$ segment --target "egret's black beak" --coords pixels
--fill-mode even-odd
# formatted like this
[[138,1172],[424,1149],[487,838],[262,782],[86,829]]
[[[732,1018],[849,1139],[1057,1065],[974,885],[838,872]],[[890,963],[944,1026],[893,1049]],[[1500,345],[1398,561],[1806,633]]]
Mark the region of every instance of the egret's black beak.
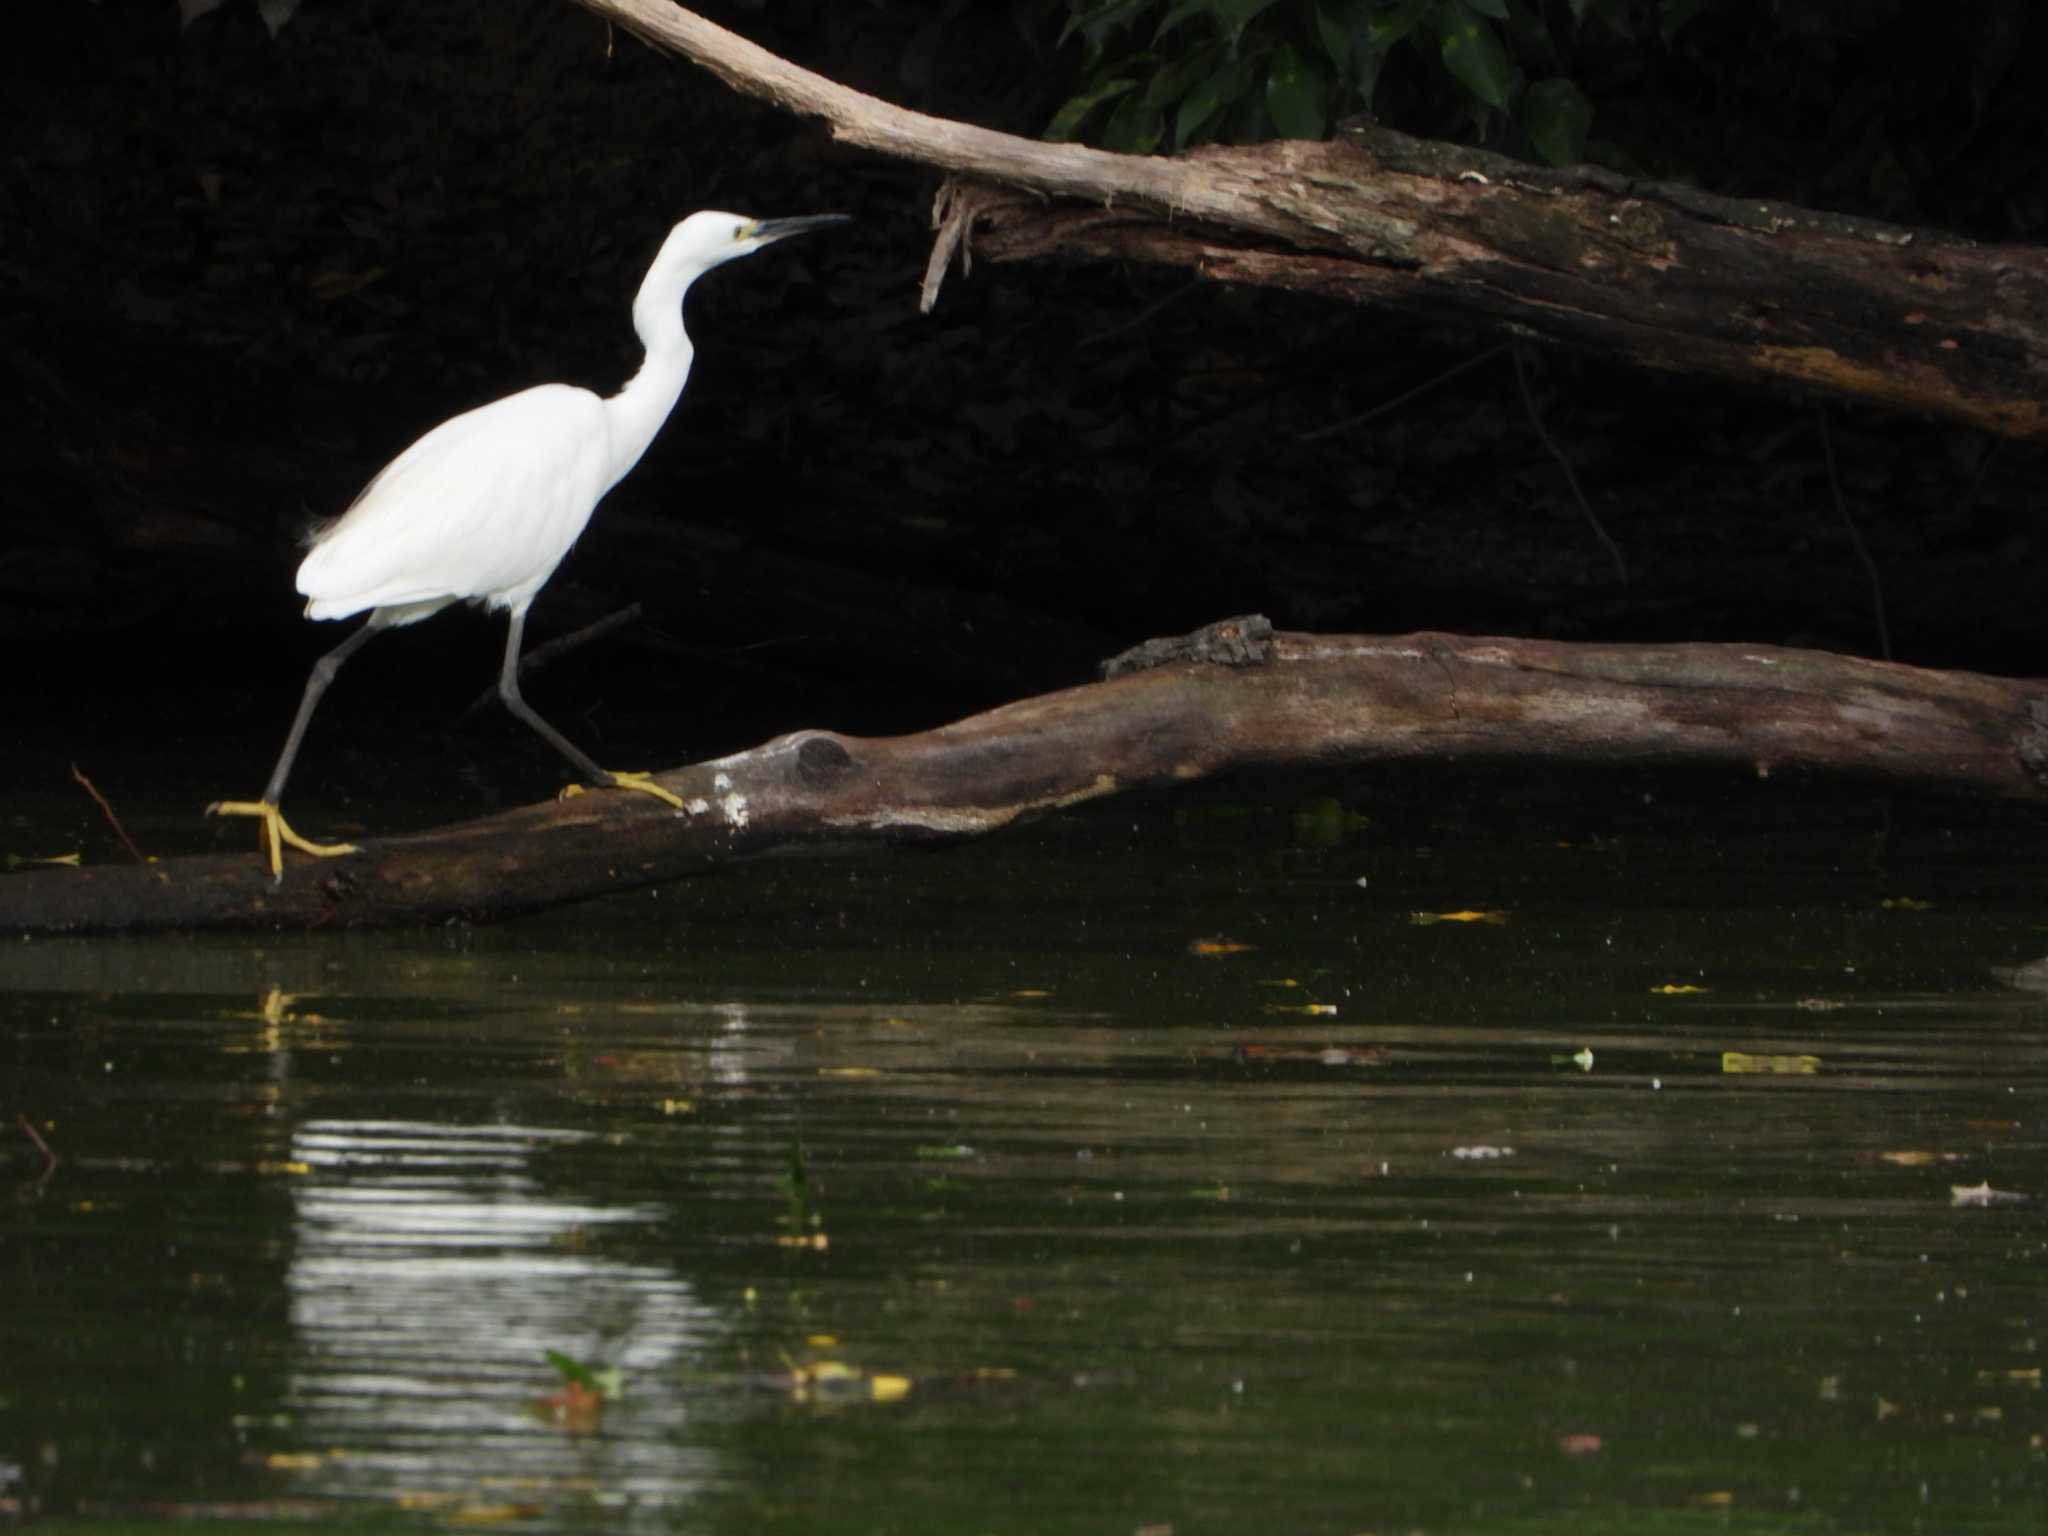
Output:
[[824,228],[853,222],[851,216],[842,214],[814,215],[762,220],[756,222],[754,236],[757,242],[764,244]]

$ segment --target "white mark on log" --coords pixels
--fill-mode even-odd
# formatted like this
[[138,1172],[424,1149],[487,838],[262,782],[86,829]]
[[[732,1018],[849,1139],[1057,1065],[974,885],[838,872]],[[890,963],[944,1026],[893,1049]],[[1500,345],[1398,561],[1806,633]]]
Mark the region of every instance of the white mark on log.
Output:
[[709,812],[711,808],[710,803],[701,796],[686,803],[685,810],[692,815],[700,816]]
[[[720,807],[731,825],[737,829],[744,829],[749,823],[749,803],[745,795],[735,792],[724,795],[719,802]],[[720,780],[724,779],[724,775],[719,775]]]
[[1779,664],[1778,659],[1773,657],[1751,654],[1744,654],[1740,659],[1766,666],[1775,666]]
[[1099,774],[1087,785],[1069,792],[1011,804],[985,807],[892,807],[871,812],[825,818],[828,826],[876,829],[910,828],[948,835],[976,835],[998,829],[1026,815],[1064,808],[1119,791],[1121,786],[1115,775]]
[[1312,664],[1334,657],[1379,657],[1415,661],[1429,659],[1429,654],[1420,648],[1368,642],[1350,645],[1336,645],[1320,639],[1313,653],[1300,656],[1291,656],[1275,653],[1272,659],[1275,663],[1296,662]]
[[949,835],[975,835],[995,830],[1006,825],[1022,812],[1021,806],[988,809],[972,808],[954,809],[892,810],[865,816],[832,819],[832,825],[877,828],[911,828]]
[[714,775],[714,789],[721,791],[731,791],[732,782],[728,774],[721,771]]

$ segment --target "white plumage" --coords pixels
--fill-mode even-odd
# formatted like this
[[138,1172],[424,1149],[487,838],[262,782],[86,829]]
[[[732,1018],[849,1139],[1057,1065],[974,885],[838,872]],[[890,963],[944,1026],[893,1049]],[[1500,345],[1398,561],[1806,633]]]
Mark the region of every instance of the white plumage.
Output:
[[453,601],[478,601],[498,610],[528,604],[580,535],[608,485],[612,454],[605,400],[588,390],[557,384],[532,388],[454,417],[419,439],[371,482],[344,515],[318,534],[296,577],[311,620],[341,619],[372,609],[405,608],[409,614],[386,622],[412,622]]

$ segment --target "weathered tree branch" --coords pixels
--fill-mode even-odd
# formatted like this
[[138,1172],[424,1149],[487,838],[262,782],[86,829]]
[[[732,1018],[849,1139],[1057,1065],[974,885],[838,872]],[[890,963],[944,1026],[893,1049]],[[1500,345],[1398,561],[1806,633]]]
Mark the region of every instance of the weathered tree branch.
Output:
[[1034,141],[902,109],[804,70],[665,0],[575,0],[655,46],[687,56],[739,91],[827,123],[835,139],[962,178],[940,191],[927,305],[953,252],[1010,260],[1066,256],[1185,265],[1212,279],[1282,287],[1549,339],[1649,367],[1808,390],[1945,418],[2013,438],[2048,437],[2048,251],[1994,246],[1776,203],[1725,198],[1582,166],[1558,172],[1376,129],[1329,143],[1291,141],[1154,158]]
[[1260,765],[1365,765],[1415,759],[1717,764],[1762,777],[1797,768],[2048,804],[2048,685],[1787,649],[1733,645],[1612,646],[1422,634],[1393,638],[1276,634],[1250,618],[1132,654],[1109,680],[1012,704],[929,732],[879,740],[803,730],[730,757],[659,775],[692,809],[675,814],[644,796],[596,793],[407,836],[364,839],[358,855],[291,862],[278,886],[255,851],[0,877],[0,934],[250,926],[303,929],[491,917],[660,882],[779,850],[961,839],[1126,789],[1177,784]]

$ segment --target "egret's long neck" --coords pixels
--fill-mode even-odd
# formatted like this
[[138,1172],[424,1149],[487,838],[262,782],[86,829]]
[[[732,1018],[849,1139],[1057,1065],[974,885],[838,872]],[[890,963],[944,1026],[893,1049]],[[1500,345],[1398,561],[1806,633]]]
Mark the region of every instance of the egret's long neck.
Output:
[[693,361],[693,348],[682,322],[682,294],[688,282],[661,281],[659,272],[651,274],[636,297],[633,313],[635,329],[647,352],[641,367],[617,394],[606,400],[611,466],[609,485],[614,485],[638,463],[679,400]]

